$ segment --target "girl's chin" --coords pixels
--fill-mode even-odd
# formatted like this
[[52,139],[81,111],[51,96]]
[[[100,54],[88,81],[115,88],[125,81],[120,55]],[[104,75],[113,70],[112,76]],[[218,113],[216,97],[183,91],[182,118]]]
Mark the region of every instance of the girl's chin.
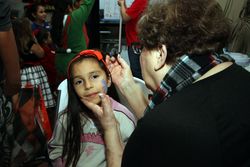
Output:
[[100,105],[101,101],[99,97],[95,98],[89,98],[81,100],[83,101],[83,104],[85,100],[86,101],[99,105]]

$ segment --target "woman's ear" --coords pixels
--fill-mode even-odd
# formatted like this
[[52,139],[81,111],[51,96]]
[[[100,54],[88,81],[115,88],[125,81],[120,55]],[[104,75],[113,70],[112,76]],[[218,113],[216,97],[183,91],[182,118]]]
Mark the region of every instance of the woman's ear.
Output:
[[166,45],[161,45],[159,48],[159,55],[157,55],[157,62],[154,68],[155,71],[157,71],[161,69],[166,63],[167,53],[167,49]]

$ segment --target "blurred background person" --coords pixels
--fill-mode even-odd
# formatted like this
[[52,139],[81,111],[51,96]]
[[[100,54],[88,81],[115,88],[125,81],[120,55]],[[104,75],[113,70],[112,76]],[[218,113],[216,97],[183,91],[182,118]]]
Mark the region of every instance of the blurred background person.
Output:
[[126,2],[126,0],[117,0],[118,4],[120,7],[120,12],[122,20],[125,24],[125,30],[126,40],[128,48],[128,54],[130,65],[133,75],[134,76],[138,78],[142,79],[140,63],[139,57],[140,55],[141,46],[138,37],[136,29],[136,25],[143,12],[147,6],[148,4],[148,0],[134,0],[131,6],[127,7]]
[[45,104],[46,108],[48,111],[48,113],[53,112],[55,112],[55,109],[56,103],[51,90],[46,72],[41,64],[40,60],[44,57],[44,51],[42,47],[38,44],[32,33],[30,22],[28,18],[20,18],[22,19],[17,19],[12,22],[13,26],[13,30],[16,38],[16,43],[20,57],[21,71],[21,83],[22,87],[25,87],[27,83],[29,83],[34,86],[39,85],[41,89]]
[[47,13],[46,13],[44,5],[40,3],[36,2],[35,3],[27,5],[25,8],[26,8],[26,17],[27,17],[31,20],[32,24],[31,23],[32,30],[35,36],[37,32],[38,31],[41,29],[46,29],[50,31],[51,27],[49,23],[46,19],[47,17]]
[[8,1],[4,0],[0,0],[0,167],[9,167],[11,158],[11,146],[13,141],[9,138],[8,134],[11,130],[12,125],[13,111],[17,105],[18,99],[18,93],[20,89],[21,84],[20,79],[20,73],[19,58],[14,35],[12,28],[10,15],[11,13],[11,9]]

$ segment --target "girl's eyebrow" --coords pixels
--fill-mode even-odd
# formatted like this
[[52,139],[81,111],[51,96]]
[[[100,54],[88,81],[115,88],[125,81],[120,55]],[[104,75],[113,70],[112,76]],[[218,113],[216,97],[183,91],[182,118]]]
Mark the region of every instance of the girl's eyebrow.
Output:
[[[97,73],[97,74],[101,72],[102,71],[98,70],[96,71],[92,71],[87,74],[90,75]],[[72,79],[79,78],[83,77],[82,76],[81,74],[79,75],[75,75],[77,76],[72,77]]]

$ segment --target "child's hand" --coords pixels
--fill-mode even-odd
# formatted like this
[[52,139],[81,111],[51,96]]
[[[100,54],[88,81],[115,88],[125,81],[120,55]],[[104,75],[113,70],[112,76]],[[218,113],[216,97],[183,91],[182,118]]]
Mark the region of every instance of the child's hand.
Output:
[[88,101],[84,101],[84,104],[91,110],[92,110],[96,117],[100,122],[104,131],[107,131],[113,128],[116,128],[117,124],[117,121],[114,115],[111,103],[108,95],[103,94],[99,94],[101,101],[101,106],[98,105]]

